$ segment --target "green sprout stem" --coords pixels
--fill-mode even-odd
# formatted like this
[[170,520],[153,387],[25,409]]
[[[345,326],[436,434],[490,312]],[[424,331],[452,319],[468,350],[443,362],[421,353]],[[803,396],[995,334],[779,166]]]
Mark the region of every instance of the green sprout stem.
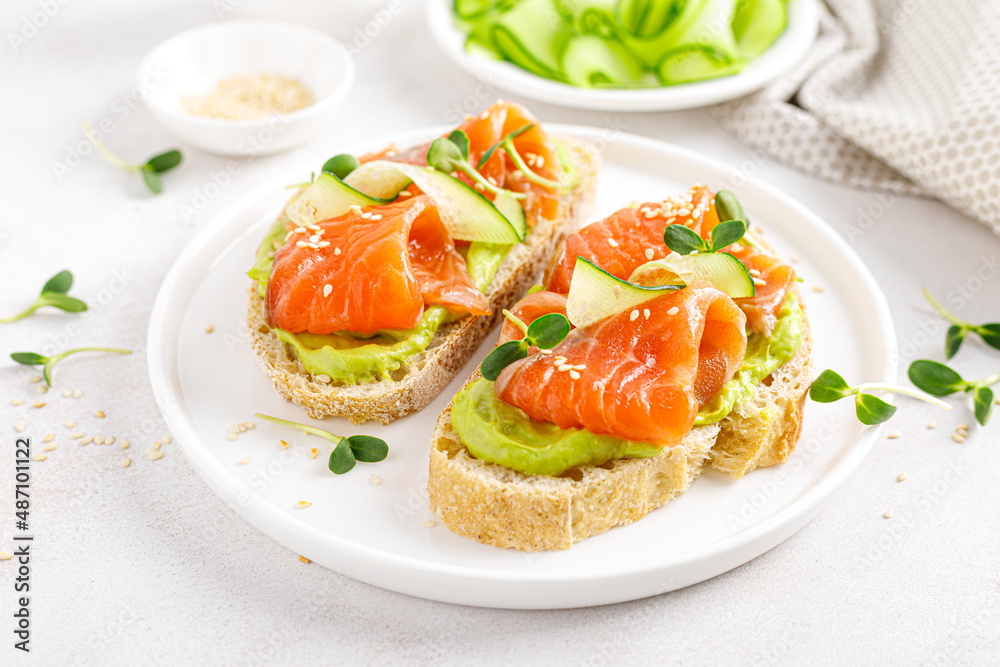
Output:
[[528,334],[528,326],[525,322],[514,315],[508,310],[504,309],[502,312],[503,316],[509,321],[518,327],[523,333],[526,338]]
[[990,387],[995,384],[1000,383],[1000,371],[998,373],[983,379],[969,383],[971,389],[982,387]]
[[138,171],[142,169],[143,165],[133,165],[125,162],[109,150],[98,138],[89,124],[85,120],[82,123],[83,130],[88,139],[109,162],[122,169],[128,171]]
[[15,315],[0,319],[0,323],[7,323],[14,322],[27,317],[34,313],[39,308],[47,304],[45,304],[40,297],[37,301],[25,310]]
[[929,394],[913,389],[891,385],[876,383],[863,383],[855,388],[854,393],[861,393],[873,391],[885,391],[891,393],[904,395],[912,397],[942,408],[948,410],[952,409],[951,405]]
[[522,200],[526,199],[527,195],[523,193],[512,192],[499,187],[490,182],[477,171],[472,165],[465,161],[453,165],[455,170],[465,174],[479,184],[486,190],[496,195],[498,195],[505,192],[518,200]]
[[259,413],[255,413],[255,417],[277,424],[295,429],[330,440],[331,442],[338,443],[343,439],[343,437],[315,427],[304,424],[266,415]]
[[531,169],[524,161],[516,149],[512,140],[509,138],[503,142],[503,146],[507,151],[515,164],[524,174],[528,180],[538,185],[551,189],[564,189],[563,184],[540,176]]
[[922,290],[925,297],[936,311],[947,320],[956,325],[965,328],[971,325],[951,313],[940,304],[931,294],[925,286]]

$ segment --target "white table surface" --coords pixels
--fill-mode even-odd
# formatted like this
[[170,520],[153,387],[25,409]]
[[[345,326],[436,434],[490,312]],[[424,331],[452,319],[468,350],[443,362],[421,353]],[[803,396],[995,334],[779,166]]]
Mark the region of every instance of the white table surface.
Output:
[[[1,328],[0,355],[52,344],[117,344],[136,351],[130,358],[90,357],[63,364],[44,408],[29,407],[38,398],[32,372],[0,359],[1,427],[12,446],[18,419],[37,440],[52,431],[59,448],[33,467],[32,653],[29,658],[11,647],[14,561],[0,562],[0,664],[73,664],[90,665],[394,663],[750,664],[997,664],[1000,648],[1000,419],[980,430],[964,402],[949,414],[906,400],[884,433],[899,431],[899,439],[880,438],[872,454],[812,523],[774,550],[725,575],[674,593],[610,607],[548,612],[526,612],[465,608],[415,599],[357,582],[300,559],[227,510],[170,443],[156,462],[142,452],[166,433],[144,370],[146,325],[158,286],[173,260],[200,228],[184,217],[184,205],[200,208],[193,221],[203,225],[274,172],[302,162],[310,148],[251,161],[213,198],[199,201],[212,172],[223,169],[227,160],[187,149],[182,167],[164,177],[165,193],[149,197],[138,180],[91,156],[60,181],[52,169],[82,137],[78,121],[112,118],[116,129],[106,142],[118,153],[139,159],[176,145],[141,105],[125,114],[117,99],[131,91],[135,64],[152,45],[181,30],[218,19],[218,10],[234,7],[225,18],[271,17],[308,22],[347,42],[384,2],[204,0],[48,4],[59,9],[16,54],[7,37],[47,3],[18,0],[2,7],[0,191],[1,313],[15,312],[57,270],[70,267],[78,279],[73,291],[93,306],[86,317],[49,313]],[[705,111],[631,115],[582,112],[528,103],[544,121],[604,125],[667,140],[736,164],[795,195],[847,236],[852,224],[865,230],[851,241],[884,287],[898,328],[902,370],[916,357],[941,358],[943,328],[920,296],[921,284],[941,295],[968,293],[956,311],[974,322],[1000,320],[1000,241],[983,227],[934,201],[881,196],[831,185],[760,157],[724,133]],[[423,3],[404,1],[402,9],[357,57],[358,81],[332,142],[445,122],[456,107],[477,111],[502,94],[465,75],[439,55],[423,29]],[[0,476],[0,550],[13,551],[13,447],[5,444]],[[69,418],[89,434],[135,434],[128,470],[118,445],[80,447],[62,423]],[[1000,369],[1000,354],[969,340],[955,364],[972,378]],[[959,445],[949,435],[960,422],[970,424],[970,439]],[[83,398],[63,398],[60,390],[79,387]]]

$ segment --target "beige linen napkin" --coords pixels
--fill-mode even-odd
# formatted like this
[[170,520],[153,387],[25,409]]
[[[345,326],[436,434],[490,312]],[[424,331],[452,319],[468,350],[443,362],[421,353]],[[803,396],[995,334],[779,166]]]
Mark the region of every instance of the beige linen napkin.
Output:
[[792,72],[754,95],[715,107],[712,111],[725,127],[743,140],[802,170],[854,187],[936,197],[1000,232],[1000,0],[826,0],[819,38],[806,58]]

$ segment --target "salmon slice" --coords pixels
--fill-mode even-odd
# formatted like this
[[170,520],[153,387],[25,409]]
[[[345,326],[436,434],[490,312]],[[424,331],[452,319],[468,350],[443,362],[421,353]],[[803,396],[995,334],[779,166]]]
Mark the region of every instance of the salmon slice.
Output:
[[[669,292],[644,304],[638,318],[626,311],[589,326],[574,330],[549,354],[534,354],[505,368],[496,381],[495,392],[500,400],[524,410],[534,420],[554,423],[562,428],[579,427],[600,434],[670,446],[678,444],[690,431],[699,410],[732,378],[742,363],[746,348],[745,315],[727,295],[705,282],[696,281],[685,288]],[[545,305],[559,309],[559,300],[536,293],[524,307],[515,310],[532,319],[542,315]],[[516,327],[506,334],[520,339],[520,332]]]
[[546,271],[543,283],[550,291],[568,293],[577,256],[581,256],[592,261],[606,271],[624,280],[628,279],[637,267],[649,261],[665,258],[671,251],[663,242],[664,229],[670,224],[679,223],[697,229],[707,211],[714,210],[712,202],[713,194],[703,186],[697,186],[683,195],[660,202],[652,202],[621,210],[602,220],[592,224],[567,238],[560,247]]
[[[417,325],[426,305],[441,305],[454,312],[486,316],[490,311],[488,299],[475,286],[432,202],[424,195],[386,205],[353,211],[317,224],[321,231],[308,229],[305,234],[292,234],[287,243],[276,252],[266,295],[267,315],[271,325],[294,333],[305,332],[323,334],[345,331],[364,333],[393,328],[408,329]],[[298,244],[326,242],[328,246],[315,248]]]
[[[686,193],[658,203],[651,202],[617,212],[603,220],[592,224],[566,239],[546,271],[543,283],[548,290],[568,294],[577,255],[588,259],[615,276],[627,280],[635,269],[646,262],[666,257],[671,252],[663,242],[663,232],[669,224],[684,224],[708,240],[719,221],[714,204],[714,194],[706,186],[696,186]],[[739,242],[724,249],[743,262],[755,278],[755,296],[735,300],[747,317],[747,324],[754,331],[770,333],[782,305],[796,278],[795,270],[790,265]]]
[[[566,295],[543,290],[528,295],[523,298],[510,310],[511,314],[519,319],[527,325],[531,324],[534,320],[546,314],[557,313],[566,316],[566,305],[567,299]],[[504,318],[500,333],[498,345],[513,340],[521,340],[524,336],[524,332],[516,325],[508,319]]]

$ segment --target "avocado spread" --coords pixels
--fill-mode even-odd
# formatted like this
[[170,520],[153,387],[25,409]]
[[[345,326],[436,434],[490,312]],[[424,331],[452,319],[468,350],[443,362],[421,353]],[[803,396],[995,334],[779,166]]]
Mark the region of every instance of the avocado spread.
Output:
[[[459,317],[442,307],[434,306],[426,309],[415,328],[407,330],[382,330],[370,336],[360,336],[349,333],[322,334],[294,333],[278,328],[274,328],[275,335],[282,341],[293,346],[304,367],[313,375],[328,375],[335,384],[356,384],[374,381],[398,369],[414,356],[427,349],[439,328]],[[475,242],[466,247],[467,269],[477,287],[483,292],[492,280],[511,246]],[[280,220],[271,229],[259,247],[255,265],[247,274],[257,281],[261,296],[264,298],[273,263],[273,252],[281,247],[285,233],[284,220]]]
[[[662,448],[652,443],[629,441],[576,428],[562,429],[555,424],[536,422],[520,409],[496,399],[492,381],[480,379],[463,389],[453,400],[452,422],[463,442],[476,458],[495,463],[529,474],[556,476],[577,465],[600,465],[612,459],[650,457],[662,452]],[[803,313],[796,295],[787,296],[771,336],[749,333],[747,351],[742,366],[731,381],[698,414],[694,425],[712,424],[723,419],[738,402],[751,397],[759,383],[796,354],[802,340]]]

